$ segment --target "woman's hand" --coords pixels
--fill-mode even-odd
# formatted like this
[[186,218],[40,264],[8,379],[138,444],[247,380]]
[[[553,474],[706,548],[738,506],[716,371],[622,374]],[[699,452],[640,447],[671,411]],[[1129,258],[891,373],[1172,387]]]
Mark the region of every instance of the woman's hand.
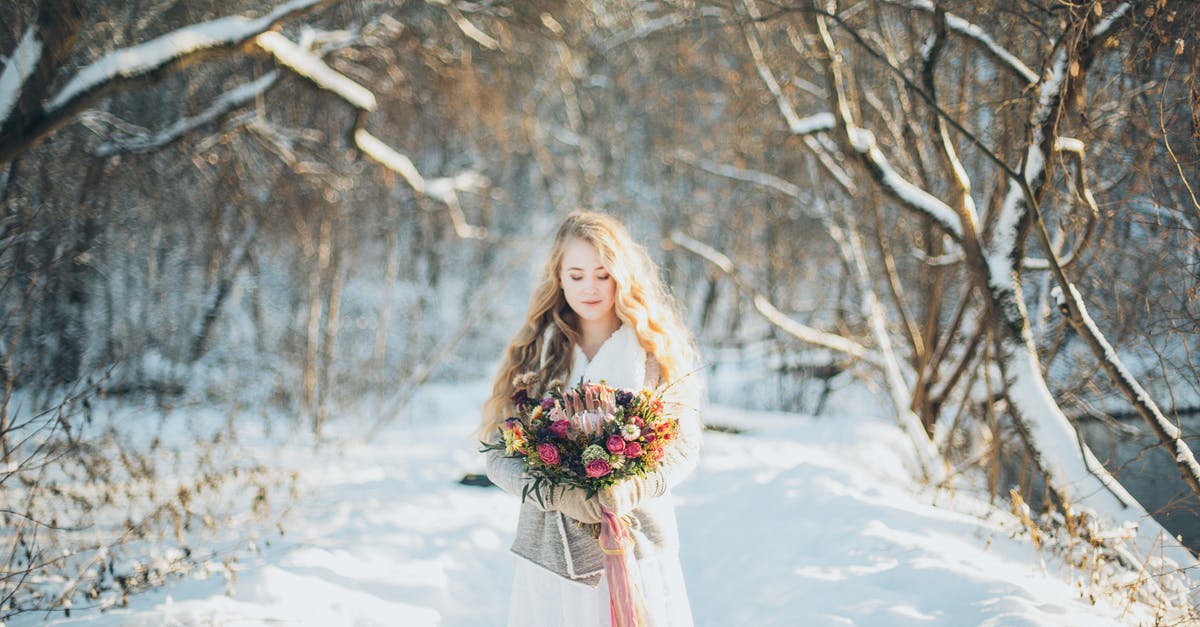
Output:
[[556,509],[571,518],[583,523],[598,523],[602,521],[601,505],[596,497],[586,498],[583,490],[571,488],[556,492],[548,501],[548,509]]
[[598,494],[599,503],[618,516],[625,515],[640,505],[645,495],[645,482],[638,477],[631,477],[615,485],[602,489]]

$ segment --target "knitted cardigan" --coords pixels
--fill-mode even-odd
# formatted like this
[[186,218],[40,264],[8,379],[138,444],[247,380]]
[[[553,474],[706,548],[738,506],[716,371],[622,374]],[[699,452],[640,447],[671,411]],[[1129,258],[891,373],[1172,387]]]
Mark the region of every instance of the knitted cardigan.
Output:
[[[658,469],[644,477],[633,477],[626,480],[642,482],[643,500],[631,511],[630,534],[633,539],[635,557],[642,559],[678,551],[678,531],[670,490],[695,468],[701,443],[701,426],[699,418],[699,386],[691,376],[670,385],[663,395],[664,409],[680,420],[680,434],[667,449]],[[598,542],[582,524],[559,511],[570,500],[582,500],[585,492],[571,488],[552,502],[547,498],[544,506],[531,494],[522,504],[512,551],[560,576],[595,587],[599,585],[603,571],[603,555]],[[487,453],[487,473],[490,480],[508,493],[520,496],[523,488],[531,479],[524,471],[524,462],[520,459],[505,457],[501,451],[492,450]],[[652,356],[646,356],[644,387],[653,389],[662,384],[660,366]]]

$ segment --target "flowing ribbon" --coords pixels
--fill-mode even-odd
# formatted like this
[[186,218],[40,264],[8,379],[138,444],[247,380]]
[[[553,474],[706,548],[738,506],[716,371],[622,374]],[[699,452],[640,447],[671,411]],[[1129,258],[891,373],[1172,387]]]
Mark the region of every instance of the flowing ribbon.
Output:
[[624,524],[616,514],[605,507],[601,506],[602,519],[601,523],[600,546],[604,554],[604,569],[609,588],[612,627],[642,627],[646,625],[644,601],[634,582],[636,571],[636,561],[632,551],[632,539]]

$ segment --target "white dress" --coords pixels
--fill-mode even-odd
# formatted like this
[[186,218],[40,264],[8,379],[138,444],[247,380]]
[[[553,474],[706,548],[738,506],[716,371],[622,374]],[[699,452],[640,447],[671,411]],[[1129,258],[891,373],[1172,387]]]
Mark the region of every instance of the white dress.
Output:
[[[564,578],[524,558],[517,557],[508,615],[508,627],[611,627],[608,583],[602,576],[598,588]],[[677,552],[638,561],[641,580],[638,584],[646,601],[648,624],[653,627],[693,627],[693,621],[684,580]],[[609,386],[636,389],[643,387],[646,356],[631,328],[623,325],[604,342],[590,362],[581,349],[576,346],[570,380],[571,385],[578,383],[581,377],[586,381],[605,381]],[[671,499],[669,493],[660,498]]]

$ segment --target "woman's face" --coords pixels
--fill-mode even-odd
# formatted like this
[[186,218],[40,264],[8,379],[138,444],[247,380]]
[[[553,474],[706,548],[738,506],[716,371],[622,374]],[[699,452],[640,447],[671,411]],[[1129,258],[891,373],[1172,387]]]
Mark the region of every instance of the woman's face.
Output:
[[566,241],[560,271],[560,280],[565,298],[571,308],[582,320],[589,321],[603,320],[609,316],[615,316],[615,302],[616,284],[609,272],[602,264],[595,246],[586,240],[575,238]]

